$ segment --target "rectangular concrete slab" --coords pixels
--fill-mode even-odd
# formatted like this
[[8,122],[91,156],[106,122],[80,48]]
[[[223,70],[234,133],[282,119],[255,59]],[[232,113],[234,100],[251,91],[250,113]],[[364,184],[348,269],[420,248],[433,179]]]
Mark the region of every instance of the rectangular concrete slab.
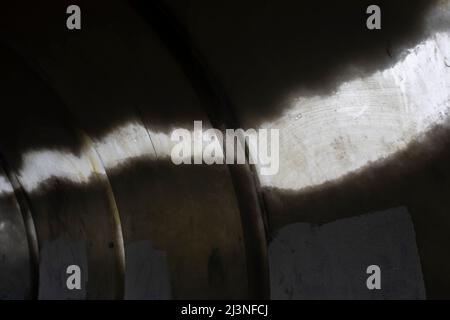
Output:
[[[280,230],[270,245],[269,252],[271,283],[271,299],[425,299],[426,295],[419,256],[416,244],[414,228],[407,208],[399,207],[383,211],[340,220],[320,226],[303,223],[288,225]],[[380,266],[381,289],[368,289],[366,282],[373,273],[367,274],[367,268],[372,265]]]

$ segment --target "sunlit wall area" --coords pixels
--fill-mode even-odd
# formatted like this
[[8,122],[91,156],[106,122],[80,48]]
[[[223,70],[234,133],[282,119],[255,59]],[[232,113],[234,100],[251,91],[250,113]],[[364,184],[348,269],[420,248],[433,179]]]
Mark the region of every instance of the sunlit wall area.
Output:
[[368,77],[357,79],[343,83],[336,91],[327,96],[299,97],[293,100],[291,105],[280,118],[272,122],[265,123],[263,127],[280,129],[280,172],[273,176],[261,176],[262,185],[288,189],[299,189],[320,184],[340,177],[346,174],[389,156],[407,147],[409,143],[425,135],[429,129],[436,125],[442,125],[447,122],[450,109],[450,33],[435,33],[437,34],[405,52],[403,58],[393,66]]

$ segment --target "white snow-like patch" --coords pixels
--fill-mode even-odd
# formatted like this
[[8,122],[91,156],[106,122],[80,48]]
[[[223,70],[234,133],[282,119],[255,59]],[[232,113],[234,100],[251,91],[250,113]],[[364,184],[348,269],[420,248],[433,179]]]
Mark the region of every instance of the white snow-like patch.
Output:
[[379,160],[403,149],[413,140],[436,124],[444,124],[448,119],[450,104],[450,67],[446,64],[450,59],[450,38],[448,33],[438,33],[407,52],[403,59],[390,68],[367,77],[343,83],[334,94],[328,96],[300,97],[293,102],[291,108],[276,121],[265,123],[262,128],[280,128],[280,169],[277,175],[260,177],[262,185],[295,190],[319,184],[335,179],[360,168],[372,161]]

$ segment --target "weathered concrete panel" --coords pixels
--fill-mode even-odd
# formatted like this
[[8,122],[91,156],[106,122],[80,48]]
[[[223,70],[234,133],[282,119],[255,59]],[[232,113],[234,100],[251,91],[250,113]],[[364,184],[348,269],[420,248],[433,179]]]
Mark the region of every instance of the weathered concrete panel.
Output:
[[[425,291],[420,262],[416,246],[414,229],[408,211],[401,207],[362,216],[345,219],[320,226],[302,223],[289,225],[281,229],[269,248],[271,279],[271,298],[276,299],[425,299]],[[378,265],[381,269],[381,290],[367,290],[366,281],[369,276],[366,272],[369,265]]]
[[[46,300],[87,299],[88,266],[87,249],[86,243],[81,241],[75,242],[70,242],[63,239],[59,239],[54,241],[45,241],[42,245],[41,256],[41,260],[39,268],[39,300]],[[81,289],[68,290],[66,281],[71,274],[67,274],[67,268],[72,265],[76,265],[80,267],[81,273]]]
[[125,249],[126,263],[127,268],[125,278],[125,299],[137,300],[152,299],[150,300],[171,299],[170,277],[166,253],[160,250],[155,250],[149,241],[139,241],[127,245]]

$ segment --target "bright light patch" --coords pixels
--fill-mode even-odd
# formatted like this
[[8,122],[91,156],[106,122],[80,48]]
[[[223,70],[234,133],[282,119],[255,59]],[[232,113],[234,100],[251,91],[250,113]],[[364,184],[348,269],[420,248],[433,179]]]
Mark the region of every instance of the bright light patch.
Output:
[[143,126],[137,123],[129,123],[116,129],[109,133],[103,138],[95,144],[96,149],[102,159],[103,163],[106,168],[113,168],[131,159],[141,157],[148,157],[154,159],[156,158],[155,150],[150,139],[149,135]]
[[18,175],[19,179],[26,190],[31,191],[39,187],[40,184],[52,178],[56,178],[65,179],[75,183],[87,183],[93,170],[88,158],[83,154],[79,157],[69,152],[63,152],[55,150],[42,150],[40,151],[32,151],[28,152],[23,155],[23,165]]
[[262,185],[288,189],[299,189],[333,180],[358,169],[373,161],[383,158],[405,148],[408,144],[435,124],[444,123],[448,119],[450,104],[450,68],[447,64],[450,60],[450,41],[449,34],[439,33],[410,50],[404,58],[393,67],[365,78],[351,81],[341,85],[335,93],[329,96],[301,97],[294,101],[291,108],[276,121],[264,124],[262,128],[280,128],[280,169],[277,175],[260,177]]
[[13,191],[13,189],[7,178],[1,174],[0,175],[0,196],[6,194],[11,194]]
[[[69,152],[49,149],[29,151],[23,154],[23,165],[19,172],[18,177],[25,190],[30,192],[36,190],[44,183],[53,178],[63,179],[77,184],[88,183],[94,173],[104,175],[106,174],[104,168],[113,169],[120,165],[139,158],[144,158],[151,161],[165,159],[169,161],[171,151],[176,142],[171,140],[171,133],[154,132],[135,122],[126,124],[115,129],[94,143],[95,150],[89,146],[82,148],[79,156]],[[10,184],[0,176],[0,192],[10,190]],[[188,128],[189,133],[193,133],[193,128]],[[202,149],[199,154],[195,153],[194,155],[201,156]]]

